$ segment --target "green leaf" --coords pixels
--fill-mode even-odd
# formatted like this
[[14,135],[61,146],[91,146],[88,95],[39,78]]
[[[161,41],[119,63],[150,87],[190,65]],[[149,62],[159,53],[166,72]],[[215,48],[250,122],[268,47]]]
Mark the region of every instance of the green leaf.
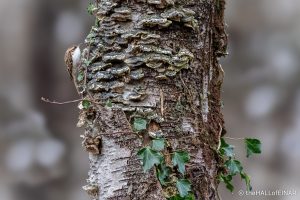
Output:
[[152,140],[152,149],[158,151],[162,151],[164,149],[165,145],[165,139],[161,138],[160,139],[156,139]]
[[184,175],[185,171],[185,163],[186,163],[190,160],[190,156],[189,156],[188,152],[184,151],[177,151],[173,154],[172,159],[172,161],[174,166],[178,166],[178,171],[182,174]]
[[194,194],[190,193],[185,197],[181,197],[181,196],[177,194],[177,195],[167,199],[170,200],[195,200],[195,198]]
[[157,165],[163,162],[163,158],[162,154],[158,152],[153,150],[149,147],[145,147],[138,151],[138,155],[140,159],[142,159],[143,164],[143,168],[145,172],[152,168],[155,164]]
[[92,61],[90,60],[84,60],[84,64],[87,66],[89,66],[90,65]]
[[179,196],[181,195],[175,195],[177,196],[173,196],[169,198],[167,199],[169,200],[182,200],[183,198]]
[[261,152],[261,144],[260,140],[251,138],[246,138],[244,141],[246,146],[247,156],[248,157],[253,154],[260,154]]
[[83,100],[82,103],[82,105],[84,109],[88,109],[89,108],[91,104],[90,101],[86,100]]
[[241,172],[240,175],[242,180],[243,178],[246,184],[247,190],[250,191],[252,190],[252,187],[250,183],[250,178],[245,172]]
[[242,167],[240,162],[238,160],[234,160],[230,159],[231,160],[227,160],[225,163],[225,165],[229,171],[230,175],[236,175],[237,173],[241,173],[243,169],[243,167]]
[[162,185],[166,185],[166,181],[169,176],[171,172],[171,168],[167,166],[164,164],[160,164],[157,168],[157,176],[161,184]]
[[106,106],[110,108],[112,107],[112,102],[109,98],[106,103]]
[[195,200],[195,198],[194,194],[190,193],[183,199],[186,200]]
[[234,157],[234,146],[227,144],[223,138],[221,138],[221,142],[220,151],[221,155],[224,155],[228,157]]
[[88,13],[91,15],[93,15],[93,12],[95,8],[96,10],[96,6],[91,3],[90,2],[87,8]]
[[77,81],[80,82],[84,79],[84,73],[82,72],[80,73],[79,73],[77,77]]
[[191,184],[189,180],[185,179],[179,179],[178,181],[177,179],[176,186],[177,188],[181,197],[183,197],[187,196],[190,191],[191,191]]
[[147,121],[145,119],[141,118],[134,118],[133,127],[135,131],[139,131],[146,130],[147,126]]
[[222,173],[219,178],[220,180],[220,181],[224,182],[227,189],[231,192],[233,192],[234,188],[233,184],[232,183],[232,175],[230,175],[224,176]]

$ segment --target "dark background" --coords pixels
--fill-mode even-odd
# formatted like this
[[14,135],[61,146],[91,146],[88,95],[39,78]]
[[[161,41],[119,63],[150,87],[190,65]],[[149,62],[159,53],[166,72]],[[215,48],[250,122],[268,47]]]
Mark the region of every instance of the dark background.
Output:
[[[65,50],[73,44],[82,43],[94,19],[85,11],[89,0],[0,0],[0,153],[0,200],[88,200],[88,196],[80,188],[85,184],[88,168],[88,156],[81,147],[80,135],[84,132],[76,127],[78,112],[76,103],[61,106],[44,103],[40,101],[41,96],[60,101],[74,100],[78,98],[64,66],[63,58]],[[234,181],[236,188],[233,196],[220,185],[223,200],[239,199],[286,200],[296,200],[300,199],[300,87],[300,0],[227,0],[226,19],[229,36],[229,56],[221,60],[226,74],[223,91],[224,111],[228,136],[233,137],[257,137],[263,141],[263,154],[246,160],[242,141],[227,141],[236,146],[237,157],[243,162],[246,170],[251,177],[254,190],[279,190],[283,189],[296,190],[299,194],[295,196],[238,196],[237,191],[246,189],[238,176]]]

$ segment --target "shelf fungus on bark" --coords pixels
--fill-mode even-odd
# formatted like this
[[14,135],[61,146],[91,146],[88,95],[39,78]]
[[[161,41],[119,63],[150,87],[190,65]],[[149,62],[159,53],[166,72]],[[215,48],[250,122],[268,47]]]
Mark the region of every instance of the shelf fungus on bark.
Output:
[[151,27],[149,28],[154,27],[165,28],[171,25],[172,23],[173,22],[169,20],[158,15],[149,15],[147,16],[139,22],[138,26],[142,28],[143,27]]
[[[101,23],[92,28],[87,40],[91,40],[91,42],[98,41],[98,43],[89,49],[92,60],[86,60],[88,70],[87,77],[87,87],[95,96],[99,100],[104,101],[109,99],[115,103],[122,103],[125,110],[130,101],[136,102],[143,101],[148,97],[147,92],[131,91],[130,84],[136,83],[139,86],[143,86],[146,72],[150,73],[148,69],[156,71],[155,79],[161,81],[166,80],[170,77],[174,77],[181,69],[188,69],[194,58],[193,54],[185,47],[178,49],[177,52],[168,46],[160,45],[161,36],[146,30],[133,29],[129,31],[120,28],[120,25],[114,22],[119,20],[115,20],[112,16],[110,20],[103,18]],[[126,7],[114,8],[112,12],[116,12],[128,15],[132,12]],[[152,19],[144,23],[165,23],[165,19],[161,21],[162,17]],[[186,12],[186,15],[192,15],[192,11],[182,11],[182,18]],[[172,18],[172,16],[166,15],[166,17]]]
[[142,69],[138,69],[138,70],[131,71],[130,74],[130,78],[133,80],[139,80],[143,78],[144,78],[145,75]]
[[187,8],[170,8],[164,12],[159,15],[152,14],[148,14],[144,16],[142,20],[139,21],[138,26],[141,28],[152,28],[150,27],[166,28],[170,26],[173,22],[178,22],[183,23],[184,26],[192,28],[193,30],[197,30],[198,26],[198,22],[195,18],[196,13],[192,10]]
[[176,186],[168,186],[170,187],[163,188],[163,193],[166,198],[170,198],[176,195],[177,194],[177,190]]
[[111,16],[112,19],[116,21],[130,21],[131,19],[131,10],[129,8],[125,7],[120,7],[122,8],[116,8],[115,7],[114,12]]
[[104,0],[99,2],[99,6],[97,11],[96,16],[101,19],[102,18],[106,16],[111,10],[117,6],[118,6],[118,3],[107,0]]
[[[153,123],[161,124],[164,120],[164,118],[157,113],[151,108],[136,107],[135,112],[130,116],[133,117],[140,117],[148,120],[152,122]],[[156,132],[160,130],[157,129],[151,129],[152,132]]]
[[168,6],[173,6],[175,4],[175,0],[147,0],[147,2],[148,4],[153,5],[157,8],[163,9],[164,8]]
[[86,185],[82,187],[84,191],[86,191],[89,196],[93,199],[96,199],[99,195],[99,187],[97,185],[93,185],[90,184]]
[[101,154],[102,141],[101,136],[97,136],[93,137],[88,135],[89,136],[84,136],[83,139],[84,137],[82,144],[82,145],[85,149],[87,151],[95,155],[97,155]]
[[185,26],[192,28],[194,30],[196,30],[198,27],[198,23],[194,16],[195,16],[196,13],[192,10],[187,8],[172,8],[162,13],[161,16],[162,17],[169,20],[177,22],[182,22],[184,25]]

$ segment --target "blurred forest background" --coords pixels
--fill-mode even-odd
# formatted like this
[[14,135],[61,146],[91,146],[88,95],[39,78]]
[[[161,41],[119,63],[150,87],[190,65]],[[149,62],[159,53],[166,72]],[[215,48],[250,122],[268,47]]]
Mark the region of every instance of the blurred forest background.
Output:
[[[47,104],[40,101],[42,96],[61,101],[77,99],[76,92],[64,66],[63,57],[66,49],[71,45],[83,42],[94,20],[86,11],[88,0],[0,0],[0,119],[0,200],[88,200],[88,196],[80,188],[85,184],[88,168],[88,156],[81,147],[81,140],[78,136],[84,132],[76,127],[78,112],[76,103],[62,106]],[[292,189],[298,192],[297,196],[260,197],[256,196],[239,197],[237,192],[245,187],[238,176],[235,180],[236,189],[233,195],[226,191],[223,185],[220,186],[222,199],[300,200],[300,144],[300,4],[300,0],[227,0],[226,19],[229,38],[229,55],[221,61],[226,74],[223,90],[224,112],[228,137],[259,137],[263,144],[262,155],[247,159],[242,141],[227,141],[236,146],[237,156],[243,163],[252,180],[254,190]]]

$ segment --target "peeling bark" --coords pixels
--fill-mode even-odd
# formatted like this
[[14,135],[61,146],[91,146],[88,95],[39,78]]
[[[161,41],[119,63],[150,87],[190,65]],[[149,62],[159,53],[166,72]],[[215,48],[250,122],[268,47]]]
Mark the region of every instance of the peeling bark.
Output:
[[[226,53],[227,38],[224,28],[223,16],[225,0],[139,0],[133,1],[101,0],[92,11],[97,19],[85,41],[79,64],[74,64],[72,73],[75,77],[75,85],[81,96],[92,103],[88,108],[81,106],[79,125],[85,128],[83,145],[89,145],[90,171],[87,181],[88,185],[84,187],[93,199],[106,200],[120,199],[137,200],[147,199],[154,200],[166,199],[162,192],[167,189],[161,187],[153,170],[146,173],[142,170],[141,162],[137,157],[137,151],[149,143],[151,134],[161,134],[170,144],[170,148],[174,150],[179,149],[188,151],[191,156],[191,160],[187,167],[187,177],[192,181],[192,189],[197,199],[216,199],[217,191],[218,157],[215,150],[220,138],[220,131],[225,130],[221,108],[220,94],[224,73],[217,59]],[[134,117],[141,117],[150,121],[146,133],[135,133],[132,129],[132,124]],[[101,136],[101,144],[91,144]]]

